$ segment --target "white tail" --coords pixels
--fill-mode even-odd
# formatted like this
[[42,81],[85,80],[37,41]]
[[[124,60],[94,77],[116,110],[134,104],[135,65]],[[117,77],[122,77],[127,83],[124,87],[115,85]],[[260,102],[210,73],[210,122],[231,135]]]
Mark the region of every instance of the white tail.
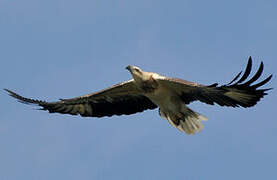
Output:
[[204,116],[198,113],[193,111],[190,109],[186,107],[184,111],[177,114],[170,112],[165,112],[160,109],[159,112],[162,118],[167,119],[171,125],[175,127],[181,131],[185,132],[188,134],[196,134],[194,133],[199,132],[203,129],[203,125],[201,121],[206,121],[209,119]]

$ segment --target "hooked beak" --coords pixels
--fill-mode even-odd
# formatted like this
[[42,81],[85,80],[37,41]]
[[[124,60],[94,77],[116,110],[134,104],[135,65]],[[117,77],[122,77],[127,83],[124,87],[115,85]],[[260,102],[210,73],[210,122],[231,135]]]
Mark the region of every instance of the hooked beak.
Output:
[[131,72],[131,70],[132,66],[130,65],[129,65],[125,68]]

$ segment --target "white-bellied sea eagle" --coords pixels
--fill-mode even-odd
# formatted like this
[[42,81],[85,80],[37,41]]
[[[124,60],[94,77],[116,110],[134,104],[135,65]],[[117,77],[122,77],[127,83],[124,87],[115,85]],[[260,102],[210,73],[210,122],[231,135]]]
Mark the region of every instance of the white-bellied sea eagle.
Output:
[[249,80],[245,82],[250,73],[252,65],[252,61],[250,56],[245,72],[239,80],[242,71],[228,84],[220,86],[216,83],[208,86],[176,78],[171,78],[151,72],[145,72],[135,66],[127,66],[126,69],[130,71],[133,79],[115,85],[106,89],[90,94],[70,99],[61,99],[55,102],[49,102],[26,98],[19,95],[10,90],[5,89],[11,96],[23,103],[40,105],[42,110],[47,110],[51,113],[58,113],[76,115],[80,115],[84,117],[98,117],[118,115],[127,115],[137,113],[149,109],[159,108],[159,113],[162,118],[166,119],[175,127],[188,134],[193,134],[200,131],[203,127],[201,121],[208,119],[199,113],[194,111],[186,105],[193,101],[200,101],[212,105],[215,103],[221,106],[240,107],[248,108],[253,106],[272,88],[262,89],[257,89],[272,79],[272,75],[259,83],[253,84],[261,76],[263,69],[263,63],[262,61],[256,74]]

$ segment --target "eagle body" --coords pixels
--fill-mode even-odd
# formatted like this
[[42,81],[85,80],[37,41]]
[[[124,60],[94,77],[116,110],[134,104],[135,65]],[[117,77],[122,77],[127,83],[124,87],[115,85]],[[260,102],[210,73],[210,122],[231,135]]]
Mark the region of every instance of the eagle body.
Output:
[[246,81],[251,71],[252,65],[252,60],[250,56],[244,73],[240,79],[241,71],[230,83],[220,86],[216,83],[208,86],[180,79],[167,77],[151,72],[146,72],[135,66],[127,66],[126,68],[131,74],[133,78],[131,80],[120,83],[106,89],[79,97],[68,99],[61,99],[55,102],[49,102],[22,97],[11,90],[5,89],[9,94],[20,102],[27,104],[32,104],[40,106],[42,110],[46,110],[52,113],[58,113],[76,115],[80,115],[84,117],[98,117],[118,115],[127,115],[137,113],[146,110],[159,108],[159,113],[161,117],[169,121],[171,125],[188,134],[194,134],[202,130],[203,126],[202,121],[208,119],[199,113],[192,110],[187,105],[194,101],[199,101],[211,105],[217,104],[221,106],[236,107],[242,107],[247,108],[256,105],[259,100],[264,97],[271,88],[265,89],[258,89],[271,80],[272,75],[263,80],[258,83],[254,84],[260,77],[263,71],[264,66],[262,61],[256,73],[253,77]]
[[168,86],[161,81],[166,80],[166,77],[155,73],[146,73],[142,75],[146,76],[148,77],[139,77],[141,76],[136,77],[136,74],[133,74],[134,82],[138,88],[142,90],[145,96],[151,100],[155,105],[159,107],[159,113],[161,117],[168,120],[170,124],[182,131],[184,131],[188,134],[193,134],[200,131],[203,127],[201,120],[207,120],[207,118],[202,115],[198,113],[193,111],[187,107],[180,97],[181,97],[181,94],[175,91],[171,86]]

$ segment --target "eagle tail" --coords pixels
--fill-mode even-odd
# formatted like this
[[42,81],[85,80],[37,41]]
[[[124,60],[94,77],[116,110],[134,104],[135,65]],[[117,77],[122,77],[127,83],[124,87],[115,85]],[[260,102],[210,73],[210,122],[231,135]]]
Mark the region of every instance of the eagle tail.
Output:
[[194,134],[201,131],[203,128],[204,127],[201,121],[207,121],[208,119],[208,118],[201,114],[190,109],[186,107],[183,112],[176,113],[163,111],[160,109],[159,108],[159,113],[161,117],[168,120],[171,125],[179,130],[188,134]]

